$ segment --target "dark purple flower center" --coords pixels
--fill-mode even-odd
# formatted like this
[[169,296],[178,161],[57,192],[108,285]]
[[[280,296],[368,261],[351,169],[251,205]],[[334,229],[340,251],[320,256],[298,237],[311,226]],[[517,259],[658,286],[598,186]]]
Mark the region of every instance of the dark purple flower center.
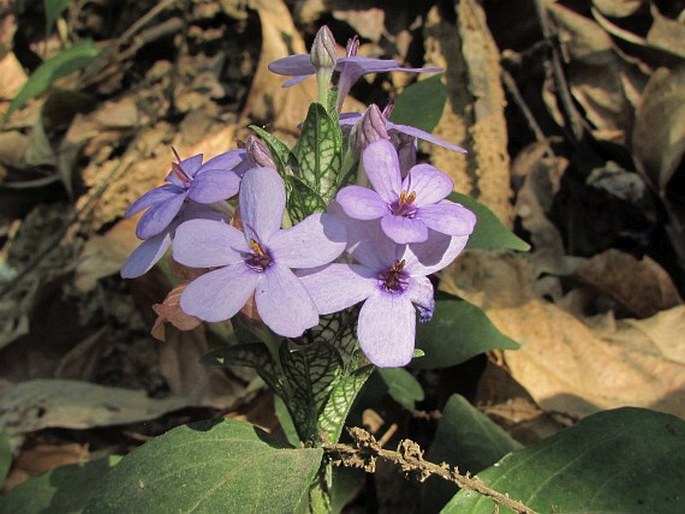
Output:
[[249,245],[252,251],[245,260],[246,264],[257,272],[264,272],[271,264],[273,262],[271,257],[267,251],[254,239],[250,239]]
[[406,191],[402,191],[399,198],[390,205],[391,212],[393,215],[413,218],[416,214],[416,207],[413,205],[416,198],[416,193],[414,192],[407,193]]
[[404,269],[406,263],[404,259],[400,261],[394,261],[390,267],[379,274],[379,284],[382,289],[390,293],[403,293],[409,285],[409,276]]

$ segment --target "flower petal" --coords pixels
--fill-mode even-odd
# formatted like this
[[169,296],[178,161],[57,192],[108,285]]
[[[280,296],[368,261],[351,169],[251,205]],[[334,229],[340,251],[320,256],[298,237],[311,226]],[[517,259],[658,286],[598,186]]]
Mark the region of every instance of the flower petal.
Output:
[[359,313],[357,332],[362,350],[368,359],[374,364],[380,367],[399,367],[408,364],[412,358],[414,349],[416,317],[415,310],[410,300],[401,294],[391,294],[378,292],[367,299]]
[[129,279],[138,277],[143,275],[153,267],[163,256],[171,245],[171,239],[170,230],[167,230],[144,241],[132,252],[123,265],[120,272],[122,278]]
[[381,226],[385,234],[396,243],[401,244],[407,243],[422,242],[426,240],[428,236],[428,230],[426,226],[421,220],[404,217],[391,214],[387,214],[381,218]]
[[388,213],[389,209],[388,201],[384,200],[376,191],[364,187],[353,185],[342,188],[336,196],[336,201],[340,204],[347,215],[353,218],[361,220],[366,220],[377,219]]
[[158,234],[168,227],[180,210],[187,196],[187,192],[182,192],[166,199],[151,206],[143,215],[139,221],[136,228],[136,234],[139,239],[147,239]]
[[454,187],[454,181],[447,174],[428,164],[418,164],[410,169],[409,173],[403,182],[403,190],[416,192],[415,206],[419,207],[433,204],[443,199],[451,193]]
[[401,191],[401,183],[400,166],[397,152],[391,142],[386,140],[379,140],[367,146],[363,153],[363,167],[373,187],[384,200],[391,202],[397,199]]
[[426,322],[430,320],[433,314],[435,306],[434,293],[434,289],[429,279],[424,276],[411,277],[406,290],[404,292],[405,297],[411,301],[415,306],[419,313],[421,322]]
[[231,170],[225,169],[208,169],[197,174],[190,186],[188,193],[189,198],[199,203],[207,204],[229,199],[237,194],[239,190],[241,178]]
[[270,237],[280,229],[285,208],[286,196],[283,180],[274,169],[261,167],[252,169],[245,173],[240,187],[239,200],[243,225],[246,237],[255,239],[262,244],[267,245]]
[[468,236],[450,236],[430,230],[427,240],[421,243],[415,243],[408,245],[402,258],[406,261],[405,269],[413,276],[426,276],[436,272],[442,269],[451,263],[463,250],[468,240]]
[[421,139],[448,149],[462,153],[467,153],[467,150],[457,145],[452,144],[437,137],[430,133],[408,125],[396,124],[389,121],[387,127],[389,131],[396,131],[416,138]]
[[367,298],[375,292],[378,279],[375,272],[361,265],[334,263],[325,267],[302,271],[297,274],[317,306],[318,312],[323,315],[340,311],[357,303]]
[[164,184],[145,193],[132,204],[127,210],[124,215],[127,218],[148,207],[153,204],[168,200],[181,193],[185,192],[185,189],[175,185],[169,184]]
[[337,202],[334,202],[328,210],[342,221],[346,227],[348,245],[347,250],[358,262],[371,269],[379,270],[388,266],[395,260],[400,257],[404,250],[402,246],[394,242],[383,232],[379,220],[361,221],[347,216]]
[[277,74],[294,76],[299,75],[311,75],[317,71],[311,62],[311,57],[307,54],[298,54],[278,59],[268,64],[268,69],[272,72]]
[[[192,179],[202,166],[203,154],[198,154],[189,158],[182,160],[177,164],[188,177]],[[176,175],[172,169],[165,178],[166,181],[179,186],[183,186],[184,184],[182,180]]]
[[468,236],[473,232],[476,222],[476,216],[462,205],[446,200],[431,205],[427,205],[419,208],[417,212],[417,219],[420,219],[428,227],[438,232],[452,236]]
[[264,323],[274,332],[284,337],[299,337],[307,329],[317,325],[319,321],[318,311],[314,302],[300,280],[291,270],[275,262],[262,273],[257,284],[255,298],[257,310]]
[[243,254],[250,251],[246,243],[243,233],[234,227],[219,221],[200,219],[194,219],[182,223],[176,230],[173,245],[173,259],[180,263],[195,268],[204,268],[228,265],[243,261]]
[[272,253],[274,260],[281,264],[290,268],[311,268],[330,263],[344,251],[347,243],[345,227],[339,219],[329,214],[312,214],[293,227],[280,231],[273,235],[269,241],[268,248]]
[[213,322],[225,320],[231,318],[243,307],[254,291],[259,277],[258,273],[248,267],[243,261],[209,272],[190,282],[181,296],[180,304],[183,311],[206,321]]
[[207,161],[202,166],[202,172],[212,169],[231,170],[247,158],[247,152],[243,149],[235,149],[218,155]]

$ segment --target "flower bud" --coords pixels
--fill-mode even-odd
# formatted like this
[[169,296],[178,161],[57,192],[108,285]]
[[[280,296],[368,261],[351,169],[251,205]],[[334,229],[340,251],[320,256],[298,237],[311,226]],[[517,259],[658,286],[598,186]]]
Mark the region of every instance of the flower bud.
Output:
[[369,144],[382,139],[390,139],[386,127],[386,122],[377,105],[371,104],[367,109],[359,120],[353,127],[350,134],[350,146],[355,152],[360,154]]
[[276,166],[270,151],[264,142],[257,136],[251,133],[247,138],[245,145],[245,149],[250,160],[258,167],[267,167],[276,169]]
[[336,67],[337,55],[336,43],[332,33],[328,27],[324,25],[318,31],[311,49],[310,58],[313,65],[317,70],[322,69],[332,70]]

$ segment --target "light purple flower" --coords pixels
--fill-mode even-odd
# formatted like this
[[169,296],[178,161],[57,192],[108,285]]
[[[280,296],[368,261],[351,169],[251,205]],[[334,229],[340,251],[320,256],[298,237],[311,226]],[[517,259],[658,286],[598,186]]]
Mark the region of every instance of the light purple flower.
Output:
[[178,163],[172,163],[172,168],[165,179],[166,183],[146,193],[133,203],[125,213],[125,217],[129,217],[147,208],[136,228],[136,235],[141,239],[147,239],[160,234],[170,225],[181,209],[186,199],[202,204],[209,204],[230,198],[238,193],[242,170],[239,168],[247,161],[245,150],[239,149],[221,154],[202,164],[202,153],[181,161],[177,153]]
[[363,153],[362,164],[374,190],[354,185],[345,187],[338,192],[336,200],[348,216],[360,220],[371,220],[378,219],[385,234],[398,244],[427,241],[430,228],[436,232],[452,236],[468,236],[473,231],[476,220],[475,215],[463,206],[445,199],[453,189],[453,181],[448,175],[427,164],[420,164],[412,167],[406,177],[402,179],[397,151],[388,140],[380,140],[367,146]]
[[[390,121],[389,116],[392,106],[388,105],[380,114],[381,119],[385,122],[386,129],[389,134],[401,138],[402,135],[411,137],[417,139],[421,139],[448,149],[462,153],[468,153],[465,149],[457,145],[450,143],[423,130],[407,125],[397,124]],[[342,113],[340,116],[340,125],[344,133],[355,130],[355,126],[362,122],[363,113]],[[378,106],[371,104],[367,109],[372,109],[379,110]]]
[[207,321],[219,321],[233,317],[254,293],[257,311],[265,324],[280,336],[296,337],[318,323],[318,312],[311,297],[291,268],[311,268],[329,263],[342,253],[346,244],[344,225],[334,216],[327,214],[313,214],[291,228],[281,229],[286,199],[283,181],[275,170],[270,168],[255,168],[244,174],[239,195],[239,201],[244,232],[221,222],[205,220],[191,220],[178,227],[173,244],[173,258],[186,266],[201,268],[217,268],[194,280],[186,288],[179,303],[184,312]]
[[171,245],[176,229],[181,223],[194,219],[208,219],[226,221],[226,215],[209,206],[188,202],[181,209],[179,213],[171,223],[158,234],[143,241],[131,254],[123,264],[120,273],[123,279],[131,279],[144,275],[162,258]]
[[[356,36],[348,41],[346,49],[346,57],[338,58],[335,67],[335,71],[339,72],[338,86],[338,109],[354,83],[364,74],[397,71],[415,73],[443,71],[436,67],[412,68],[403,68],[395,59],[382,59],[356,56],[359,45],[359,40]],[[288,87],[296,84],[316,73],[316,68],[312,63],[309,54],[298,54],[276,60],[268,65],[269,70],[275,73],[294,77],[281,84],[284,87]]]
[[406,365],[412,359],[415,341],[416,310],[421,321],[429,321],[434,309],[433,288],[427,276],[445,267],[461,253],[468,239],[468,235],[452,237],[434,233],[425,243],[399,245],[384,236],[378,221],[359,221],[346,218],[350,253],[358,263],[351,264],[335,263],[313,270],[305,270],[298,273],[322,315],[337,312],[360,302],[364,302],[359,313],[357,331],[361,349],[371,362],[380,367],[397,367]]

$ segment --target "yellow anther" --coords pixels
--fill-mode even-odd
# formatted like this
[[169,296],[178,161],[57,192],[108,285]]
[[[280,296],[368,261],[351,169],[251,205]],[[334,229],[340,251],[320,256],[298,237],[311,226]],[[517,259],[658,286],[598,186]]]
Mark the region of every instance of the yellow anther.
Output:
[[264,251],[257,241],[251,238],[249,242],[249,245],[252,250],[257,256],[262,257],[266,257],[266,255]]

